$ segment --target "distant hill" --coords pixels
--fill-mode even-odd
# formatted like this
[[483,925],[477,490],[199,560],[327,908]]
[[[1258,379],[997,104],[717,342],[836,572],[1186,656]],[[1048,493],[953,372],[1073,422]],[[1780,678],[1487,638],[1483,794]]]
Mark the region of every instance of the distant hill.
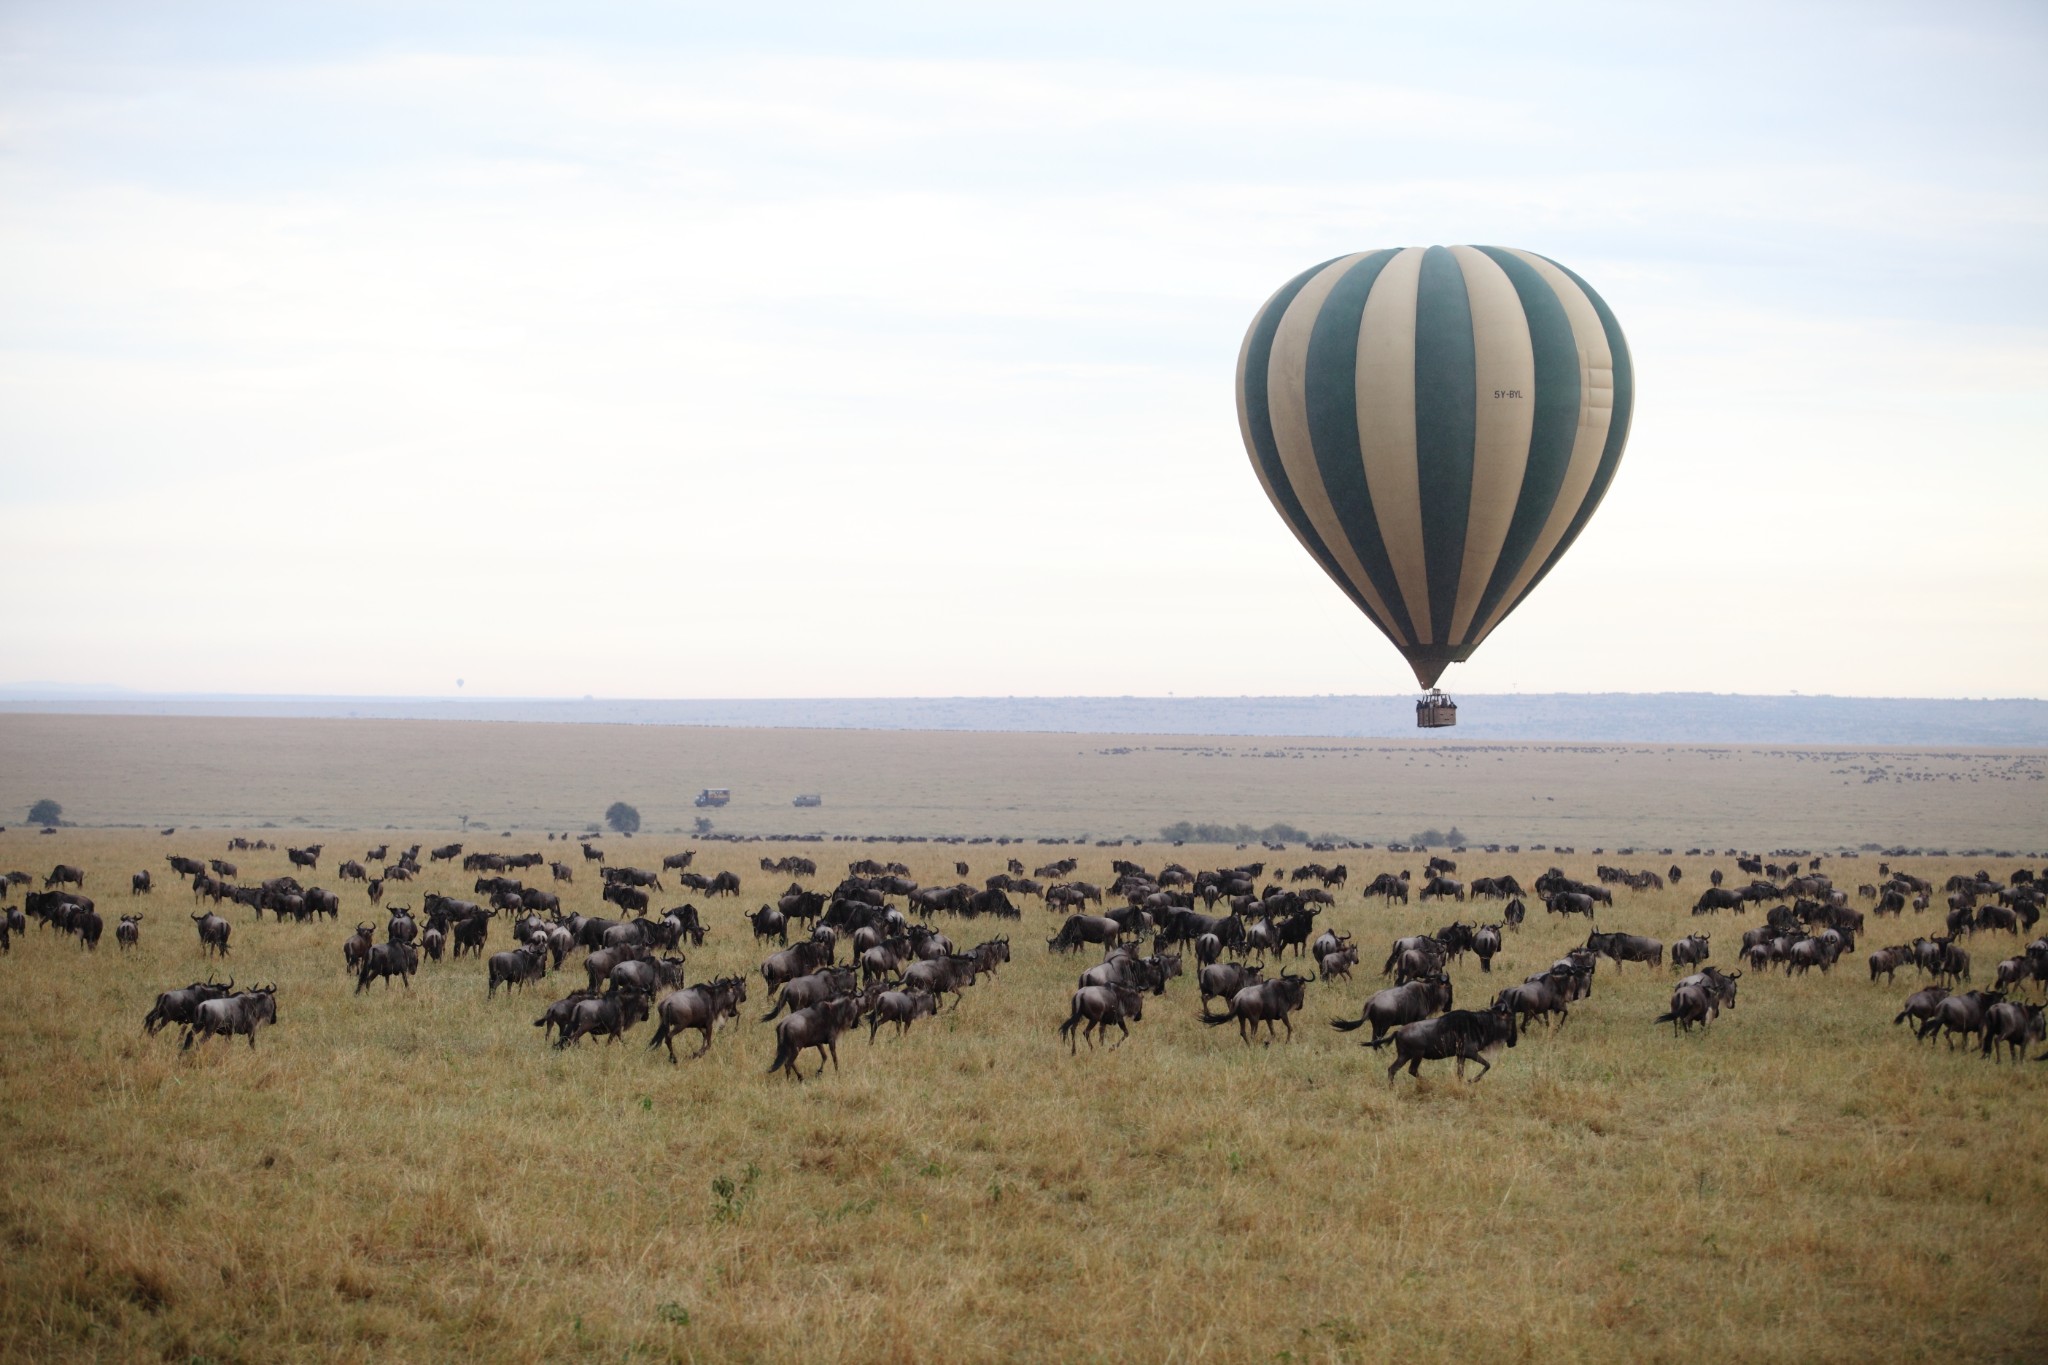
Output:
[[[438,699],[122,693],[112,689],[18,684],[0,687],[0,712],[84,714],[366,718],[892,730],[1061,732],[1095,734],[1392,738],[1414,735],[1412,698],[1405,696],[1251,697],[1086,697],[677,700]],[[1457,729],[1432,732],[1432,739],[1725,744],[2048,746],[2048,701],[1754,696],[1701,693],[1464,695]]]

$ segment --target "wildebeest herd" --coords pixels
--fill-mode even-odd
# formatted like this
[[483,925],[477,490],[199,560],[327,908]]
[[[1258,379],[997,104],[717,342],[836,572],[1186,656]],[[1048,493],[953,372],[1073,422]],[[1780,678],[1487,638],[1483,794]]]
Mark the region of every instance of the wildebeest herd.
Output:
[[[815,1075],[838,1065],[838,1040],[865,1022],[871,1046],[886,1024],[899,1039],[920,1020],[954,1009],[1012,958],[1009,931],[960,946],[939,921],[1017,923],[1033,899],[1055,918],[1045,951],[1086,956],[1055,1033],[1073,1053],[1115,1034],[1118,1047],[1184,973],[1194,980],[1192,1011],[1208,1026],[1234,1025],[1241,1043],[1291,1041],[1311,987],[1351,981],[1363,948],[1324,921],[1350,871],[1311,861],[1288,871],[1259,862],[1199,870],[1115,860],[1106,886],[1075,879],[1078,861],[1067,857],[1027,872],[1018,859],[981,881],[920,885],[903,864],[857,859],[830,890],[803,885],[819,873],[811,858],[761,859],[762,873],[792,878],[771,901],[726,922],[770,947],[757,969],[775,1039],[769,1071],[801,1081],[804,1054],[817,1052]],[[1493,922],[1454,921],[1391,941],[1379,973],[1392,982],[1330,1022],[1338,1031],[1371,1030],[1364,1047],[1392,1050],[1389,1080],[1441,1059],[1483,1077],[1539,1020],[1553,1034],[1591,994],[1599,965],[1680,973],[1658,1023],[1687,1034],[1734,1010],[1742,978],[1829,972],[1857,948],[1868,920],[1942,910],[1941,931],[1868,950],[1870,981],[1908,969],[1928,979],[1895,1016],[1916,1034],[2019,1060],[2044,1037],[2043,1007],[2019,997],[2048,987],[2048,937],[2021,943],[2040,921],[2048,888],[2030,869],[1953,875],[1942,887],[1886,864],[1851,894],[1808,855],[1783,865],[1740,854],[1741,886],[1714,870],[1691,908],[1696,918],[1755,915],[1728,970],[1712,962],[1714,934],[1703,929],[1672,942],[1591,927],[1581,947],[1459,1009],[1451,969],[1470,955],[1484,975],[1524,923],[1530,899],[1556,916],[1595,918],[1621,895],[1663,890],[1683,875],[1600,865],[1589,883],[1552,866],[1526,888],[1511,874],[1460,879],[1452,858],[1430,857],[1419,880],[1408,870],[1382,872],[1360,884],[1367,900],[1498,904]],[[611,1043],[652,1020],[651,1048],[677,1062],[676,1035],[697,1032],[699,1058],[749,999],[748,975],[686,980],[688,960],[715,928],[694,902],[656,908],[668,875],[708,900],[741,895],[738,872],[693,872],[694,850],[667,855],[653,871],[611,863],[586,842],[583,862],[599,864],[600,906],[619,916],[565,911],[558,889],[526,885],[512,873],[546,865],[554,887],[575,887],[575,868],[540,854],[467,853],[455,842],[428,853],[475,876],[468,898],[426,891],[415,904],[383,901],[423,873],[419,849],[374,848],[335,869],[377,909],[342,942],[339,956],[359,995],[380,983],[409,992],[422,966],[478,959],[487,1001],[544,984],[579,955],[585,983],[551,1001],[532,1023],[559,1050],[598,1036]],[[200,954],[224,964],[234,956],[233,906],[299,923],[339,920],[343,894],[286,875],[244,884],[234,863],[175,855],[166,860],[200,908],[190,914]],[[216,983],[212,976],[160,994],[142,1024],[149,1035],[179,1024],[185,1049],[212,1036],[247,1038],[278,1022],[277,987]],[[0,903],[0,951],[34,921],[94,952],[104,930],[82,867],[58,863],[17,908]],[[1971,939],[1985,933],[2013,935],[1990,989],[1972,989]],[[139,945],[145,914],[121,913],[115,939],[124,951]],[[317,875],[323,847],[286,848],[291,867]],[[130,898],[157,895],[158,881],[146,869],[129,875]],[[0,878],[0,894],[38,880],[14,871]]]

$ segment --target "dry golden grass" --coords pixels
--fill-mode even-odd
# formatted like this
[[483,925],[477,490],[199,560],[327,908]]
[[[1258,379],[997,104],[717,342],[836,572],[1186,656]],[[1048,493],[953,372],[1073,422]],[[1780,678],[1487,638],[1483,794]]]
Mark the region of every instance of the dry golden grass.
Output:
[[[1324,1025],[1377,987],[1375,947],[1483,907],[1382,907],[1359,900],[1360,874],[1418,862],[1382,852],[1346,855],[1355,883],[1331,918],[1368,948],[1356,984],[1313,987],[1293,1044],[1255,1049],[1199,1024],[1192,980],[1177,980],[1120,1050],[1070,1056],[1054,1035],[1081,959],[1044,952],[1053,917],[1028,909],[1011,967],[899,1043],[848,1037],[839,1071],[802,1087],[762,1075],[773,1047],[760,988],[707,1058],[674,1066],[642,1046],[548,1050],[529,1022],[582,971],[519,998],[486,1001],[481,964],[425,964],[415,987],[353,995],[340,945],[366,898],[348,888],[341,926],[257,924],[233,909],[235,974],[279,983],[280,1023],[258,1038],[185,1054],[136,1030],[157,991],[206,974],[166,852],[223,853],[225,832],[0,834],[0,868],[82,862],[110,929],[96,957],[34,927],[0,964],[15,1018],[0,1059],[0,1356],[9,1359],[1042,1359],[2039,1360],[2048,1352],[2044,1072],[1915,1044],[1889,1021],[1911,985],[1871,985],[1853,963],[1828,977],[1744,979],[1740,1008],[1697,1037],[1654,1026],[1671,974],[1602,966],[1594,995],[1556,1036],[1527,1036],[1481,1085],[1459,1085],[1442,1062],[1389,1087],[1385,1060]],[[759,960],[739,915],[782,885],[757,870],[781,845],[708,846],[697,865],[740,871],[747,894],[711,907],[712,940],[691,958],[691,980]],[[924,883],[951,882],[955,856],[984,876],[1013,850],[1031,866],[1067,850],[803,845],[830,879],[852,856],[902,857]],[[1462,1005],[1547,963],[1586,933],[1539,910],[1487,976],[1456,970]],[[1602,926],[1674,938],[1696,926],[1685,910],[1715,860],[1679,858],[1688,880],[1674,892],[1623,898]],[[159,870],[141,949],[123,957],[110,932],[134,868]],[[1106,882],[1111,855],[1221,866],[1259,849],[1087,849],[1082,874]],[[1532,876],[1545,857],[1471,854],[1463,869]],[[649,867],[684,840],[644,837],[610,851]],[[325,864],[394,838],[329,833]],[[279,854],[235,856],[246,880],[287,870]],[[400,901],[471,881],[442,864]],[[598,909],[596,878],[578,864],[574,908]],[[2011,936],[1975,942],[1981,980]],[[1725,963],[1741,922],[1711,924]],[[1911,870],[1942,877],[1962,863],[1921,858]],[[1867,859],[1834,868],[1851,885],[1876,869]],[[944,926],[965,944],[1001,926]]]
[[[1292,825],[1379,843],[1454,824],[1480,843],[1854,848],[1862,844],[2039,851],[2048,840],[2048,754],[2040,750],[1945,750],[1471,743],[1453,736],[1407,741],[712,729],[664,726],[0,715],[0,824],[49,796],[81,825],[172,826],[456,830],[463,814],[484,831],[580,830],[618,799],[637,806],[649,832],[692,829],[695,793],[708,785],[732,788],[733,805],[710,813],[722,832],[1144,837],[1180,820]],[[823,794],[821,809],[792,809],[797,793]]]

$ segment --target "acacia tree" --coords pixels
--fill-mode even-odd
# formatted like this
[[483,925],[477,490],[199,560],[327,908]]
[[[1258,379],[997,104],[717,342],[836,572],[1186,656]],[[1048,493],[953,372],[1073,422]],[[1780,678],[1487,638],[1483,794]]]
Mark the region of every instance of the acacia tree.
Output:
[[29,824],[56,825],[60,823],[63,809],[56,800],[45,798],[37,801],[30,809],[27,817]]
[[615,832],[623,834],[633,834],[640,828],[641,818],[636,808],[622,801],[616,801],[605,812],[605,823]]

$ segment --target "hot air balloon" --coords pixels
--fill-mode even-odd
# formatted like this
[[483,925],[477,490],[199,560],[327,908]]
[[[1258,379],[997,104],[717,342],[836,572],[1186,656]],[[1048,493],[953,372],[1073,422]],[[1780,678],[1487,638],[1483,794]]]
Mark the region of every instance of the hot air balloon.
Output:
[[1427,694],[1418,704],[1418,725],[1454,724],[1456,707],[1435,687],[1448,664],[1464,661],[1569,550],[1609,488],[1626,443],[1633,401],[1632,365],[1624,337],[1609,307],[1577,274],[1536,253],[1496,246],[1382,249],[1339,257],[1309,269],[1282,286],[1256,314],[1243,342],[1236,379],[1241,430],[1256,474],[1275,508],[1318,565],[1404,655]]

